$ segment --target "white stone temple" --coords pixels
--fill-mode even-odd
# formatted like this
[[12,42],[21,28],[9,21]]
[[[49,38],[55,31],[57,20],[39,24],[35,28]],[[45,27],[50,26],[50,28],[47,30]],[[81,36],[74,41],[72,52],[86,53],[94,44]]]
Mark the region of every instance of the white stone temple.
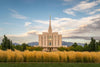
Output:
[[43,33],[39,35],[39,46],[43,48],[43,51],[57,51],[57,48],[62,46],[62,35],[60,34],[57,33],[59,32],[52,32],[51,22],[51,18],[50,16],[49,25],[48,32],[43,32]]

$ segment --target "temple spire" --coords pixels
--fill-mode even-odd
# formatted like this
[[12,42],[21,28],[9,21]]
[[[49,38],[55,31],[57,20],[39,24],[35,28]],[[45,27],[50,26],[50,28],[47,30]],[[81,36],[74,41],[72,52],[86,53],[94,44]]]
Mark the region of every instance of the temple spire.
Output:
[[49,26],[48,32],[51,33],[52,33],[51,21],[51,17],[50,15]]

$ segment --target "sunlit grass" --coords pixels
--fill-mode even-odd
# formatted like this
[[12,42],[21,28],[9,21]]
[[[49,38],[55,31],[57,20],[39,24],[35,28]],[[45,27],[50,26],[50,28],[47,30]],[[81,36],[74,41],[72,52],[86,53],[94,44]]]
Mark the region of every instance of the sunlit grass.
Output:
[[78,62],[81,63],[100,63],[100,52],[78,52],[72,51],[66,52],[67,51],[60,52],[62,51],[53,52],[49,52],[35,51],[29,51],[27,50],[22,52],[22,51],[15,50],[15,51],[8,50],[6,51],[0,50],[0,62],[59,62],[74,63]]

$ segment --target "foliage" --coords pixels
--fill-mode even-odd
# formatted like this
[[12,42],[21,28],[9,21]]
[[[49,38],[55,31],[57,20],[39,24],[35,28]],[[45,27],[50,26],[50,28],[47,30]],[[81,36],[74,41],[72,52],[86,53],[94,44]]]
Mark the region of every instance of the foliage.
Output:
[[79,46],[78,45],[76,42],[71,46],[75,47]]
[[75,47],[75,51],[83,51],[83,47],[80,45],[79,45]]
[[[79,45],[75,42],[72,46],[68,47],[59,47],[58,50],[61,51],[100,51],[100,39],[97,43],[96,40],[93,38],[91,38],[91,40],[89,44],[85,43],[84,46]],[[33,50],[38,51],[42,51],[43,48],[39,47],[28,46],[28,44],[24,43],[21,45],[13,45],[11,40],[9,39],[4,35],[4,39],[3,37],[2,42],[0,46],[0,49],[5,50],[9,49],[13,50],[16,49],[22,51],[28,50],[31,51],[35,51]]]
[[2,46],[0,44],[0,49],[2,49]]
[[61,51],[65,51],[66,49],[66,47],[59,47],[58,50]]
[[16,45],[14,48],[18,50],[23,51],[23,49],[22,45]]
[[85,44],[84,47],[84,51],[100,51],[99,45],[100,47],[100,40],[99,42],[95,42],[97,41],[93,38],[91,38],[91,40],[89,44]]
[[31,46],[27,46],[26,49],[30,51],[35,51],[33,50],[38,51],[42,51],[43,48],[41,47],[37,47]]
[[25,48],[29,45],[25,43],[22,44],[23,50],[23,51],[27,49]]
[[84,46],[83,50],[85,51],[89,51],[89,48],[87,42]]
[[91,38],[91,41],[89,45],[89,50],[92,51],[96,51],[97,46],[96,45],[96,40],[93,38]]
[[3,37],[1,45],[2,46],[2,50],[5,50],[9,49],[14,50],[12,46],[13,45],[11,40],[9,39],[4,35],[4,39]]
[[75,42],[72,46],[68,47],[59,47],[58,50],[62,51],[66,50],[67,51],[100,51],[100,41],[96,42],[97,41],[93,38],[91,38],[91,40],[89,44],[85,43],[84,46],[79,45]]

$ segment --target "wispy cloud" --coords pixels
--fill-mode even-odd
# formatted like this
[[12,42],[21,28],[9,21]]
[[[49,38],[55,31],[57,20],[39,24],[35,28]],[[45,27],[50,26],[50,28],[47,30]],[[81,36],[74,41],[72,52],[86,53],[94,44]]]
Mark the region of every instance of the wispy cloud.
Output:
[[33,23],[29,22],[25,22],[25,26],[28,26]]
[[[97,15],[90,16],[88,17],[84,17],[79,19],[65,18],[57,18],[57,17],[53,19],[55,20],[52,20],[52,24],[53,30],[54,31],[61,33],[62,33],[63,37],[67,37],[78,36],[82,37],[84,34],[84,37],[88,36],[86,37],[90,36],[91,37],[95,35],[98,36],[100,35],[97,33],[100,33],[99,29],[98,25],[99,27],[99,24],[100,20],[97,19],[100,19],[100,14]],[[48,22],[50,21],[46,21],[40,20],[38,21],[37,19],[38,22],[36,23],[41,23],[41,25],[44,24],[48,25]],[[45,27],[44,29],[46,30],[48,28]],[[96,22],[97,21],[99,22]]]
[[[20,44],[25,43],[34,42],[38,41],[38,32],[36,30],[32,30],[30,31],[29,31],[25,33],[18,35],[6,35],[7,37],[13,41],[13,43],[19,43]],[[3,36],[0,36],[0,43],[1,43]]]
[[[63,10],[63,12],[67,14],[74,15],[75,17],[75,11],[83,12],[87,12],[92,8],[100,4],[100,1],[98,0],[90,2],[88,1],[90,0],[85,0],[87,1],[82,1],[78,4],[75,6],[74,7]],[[96,10],[94,13],[97,12]]]
[[73,12],[71,9],[67,9],[63,11],[64,13],[69,14],[75,16],[74,10]]
[[100,12],[100,9],[97,9],[88,13],[91,14],[91,15],[97,13],[95,12]]
[[13,9],[8,9],[12,12],[11,15],[13,17],[19,19],[27,19],[27,17],[18,13],[17,11]]
[[37,20],[33,20],[33,22],[36,22],[44,24],[48,24],[48,21]]
[[[54,32],[58,32],[62,34],[63,36],[63,38],[67,38],[78,39],[90,39],[90,37],[94,37],[94,38],[99,40],[100,38],[100,30],[99,32],[100,28],[100,22],[99,24],[100,20],[99,21],[100,17],[100,14],[91,16],[87,17],[84,17],[79,19],[65,18],[57,18],[59,17],[53,18],[55,19],[51,21],[53,30]],[[40,33],[48,30],[49,20],[32,20],[38,23],[39,24],[41,25],[33,26],[34,27],[33,29],[35,30],[31,30],[25,33],[18,35],[6,35],[14,42],[21,43],[25,42],[26,43],[36,41],[38,41],[38,34],[40,34]],[[29,23],[27,23],[26,26],[31,24]]]

